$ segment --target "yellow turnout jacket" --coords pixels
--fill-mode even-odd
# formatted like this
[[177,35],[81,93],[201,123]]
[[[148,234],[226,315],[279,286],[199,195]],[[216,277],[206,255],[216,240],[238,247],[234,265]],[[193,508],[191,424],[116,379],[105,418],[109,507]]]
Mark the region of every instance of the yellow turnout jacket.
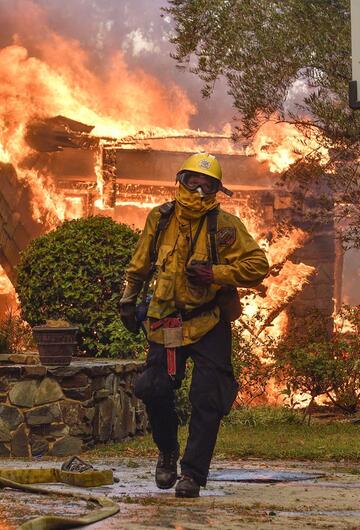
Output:
[[[159,239],[155,274],[152,281],[152,297],[148,311],[149,319],[161,319],[173,313],[178,309],[192,310],[214,300],[217,292],[223,285],[240,286],[254,285],[254,282],[262,280],[268,272],[269,266],[264,252],[250,235],[239,218],[219,208],[216,239],[219,263],[213,266],[214,283],[209,286],[195,286],[186,279],[186,265],[193,260],[210,260],[210,244],[206,219],[203,225],[192,255],[189,256],[192,240],[201,219],[184,220],[181,214],[181,207],[177,202],[175,209],[166,228]],[[134,303],[148,275],[150,267],[150,249],[160,217],[159,207],[155,207],[149,214],[145,226],[127,270],[127,284],[123,295],[122,302]],[[217,324],[220,318],[220,309],[216,306],[212,309],[183,322],[183,346],[197,341]],[[163,344],[163,329],[151,330],[147,321],[148,340]]]

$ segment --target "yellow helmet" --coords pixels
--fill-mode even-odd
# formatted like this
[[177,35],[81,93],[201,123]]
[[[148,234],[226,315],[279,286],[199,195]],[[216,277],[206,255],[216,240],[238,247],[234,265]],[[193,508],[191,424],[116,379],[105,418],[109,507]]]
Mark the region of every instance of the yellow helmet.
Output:
[[218,181],[218,185],[215,191],[221,191],[231,197],[233,193],[222,185],[222,169],[216,157],[207,153],[197,153],[187,158],[178,172],[176,180],[184,183],[183,179],[186,172],[194,172],[206,175]]
[[222,180],[222,172],[221,167],[216,157],[210,154],[206,153],[198,153],[193,155],[192,155],[186,159],[179,171],[178,174],[184,171],[188,171],[195,172],[207,175],[216,179],[220,181]]

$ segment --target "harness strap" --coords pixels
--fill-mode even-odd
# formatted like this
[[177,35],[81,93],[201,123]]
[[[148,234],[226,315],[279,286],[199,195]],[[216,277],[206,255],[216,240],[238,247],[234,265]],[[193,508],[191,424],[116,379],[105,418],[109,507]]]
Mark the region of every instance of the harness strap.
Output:
[[214,209],[209,211],[207,215],[207,226],[210,239],[210,244],[211,264],[219,264],[219,259],[216,240],[217,226],[218,208],[214,208]]
[[150,266],[148,275],[143,287],[142,296],[142,302],[146,303],[150,282],[154,274],[156,269],[155,265],[157,260],[158,250],[158,242],[161,234],[167,227],[169,223],[175,208],[175,201],[172,201],[162,204],[159,209],[160,213],[160,218],[158,223],[156,229],[150,248]]
[[[207,217],[207,228],[210,239],[210,246],[211,260],[212,264],[218,264],[219,260],[216,241],[217,225],[218,208],[214,208],[201,218],[194,237],[191,241],[191,246],[188,258],[193,254],[196,243],[200,235],[205,219]],[[150,247],[150,264],[149,281],[154,271],[154,269],[157,258],[158,250],[158,244],[160,236],[166,229],[168,225],[175,208],[175,201],[171,201],[160,206],[159,210],[161,215]]]
[[[189,261],[191,256],[193,255],[197,241],[199,237],[203,226],[205,221],[206,215],[204,215],[200,220],[197,229],[195,233],[194,238],[191,237],[191,243],[189,251],[187,256],[186,263],[186,265]],[[191,223],[190,225],[190,236],[191,234]]]
[[159,209],[160,213],[160,218],[156,228],[156,231],[153,238],[150,249],[150,257],[151,269],[155,265],[157,258],[157,253],[158,249],[157,248],[159,239],[162,232],[166,229],[168,225],[175,208],[175,201],[172,201],[162,204]]

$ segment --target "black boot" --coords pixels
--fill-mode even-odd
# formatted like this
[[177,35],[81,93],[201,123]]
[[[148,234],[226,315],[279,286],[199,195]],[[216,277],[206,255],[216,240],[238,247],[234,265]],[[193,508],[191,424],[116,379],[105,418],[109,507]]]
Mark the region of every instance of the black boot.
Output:
[[186,475],[182,475],[177,484],[175,490],[175,496],[185,498],[192,498],[199,497],[200,485],[190,476]]
[[179,457],[179,448],[169,452],[160,452],[156,468],[155,477],[156,484],[158,488],[163,489],[168,489],[172,488],[175,484],[178,478],[177,471],[177,461]]

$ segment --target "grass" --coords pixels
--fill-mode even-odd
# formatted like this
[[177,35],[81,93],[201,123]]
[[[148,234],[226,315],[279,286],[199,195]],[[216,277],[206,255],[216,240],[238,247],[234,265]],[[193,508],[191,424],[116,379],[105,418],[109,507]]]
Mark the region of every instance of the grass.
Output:
[[[234,459],[247,458],[310,460],[327,461],[325,460],[360,462],[360,425],[342,422],[337,422],[325,424],[316,422],[311,425],[301,424],[299,415],[287,409],[271,409],[260,407],[257,409],[238,411],[232,414],[223,422],[219,434],[214,456],[219,459]],[[87,456],[108,457],[123,456],[132,458],[156,456],[157,452],[150,435],[146,435],[123,442],[109,445],[101,445],[88,452]],[[185,446],[187,435],[187,427],[181,427],[179,434],[182,450]]]
[[259,426],[270,426],[288,424],[299,424],[303,422],[303,416],[299,412],[289,408],[277,406],[260,406],[256,407],[247,407],[233,410],[230,415],[224,418],[223,423],[227,425]]
[[299,459],[322,460],[344,460],[360,461],[360,426],[341,423],[334,423],[325,425],[319,424],[309,425],[290,424],[267,426],[246,427],[242,426],[227,426],[223,428],[216,447],[216,456],[224,458],[254,457],[268,459]]

